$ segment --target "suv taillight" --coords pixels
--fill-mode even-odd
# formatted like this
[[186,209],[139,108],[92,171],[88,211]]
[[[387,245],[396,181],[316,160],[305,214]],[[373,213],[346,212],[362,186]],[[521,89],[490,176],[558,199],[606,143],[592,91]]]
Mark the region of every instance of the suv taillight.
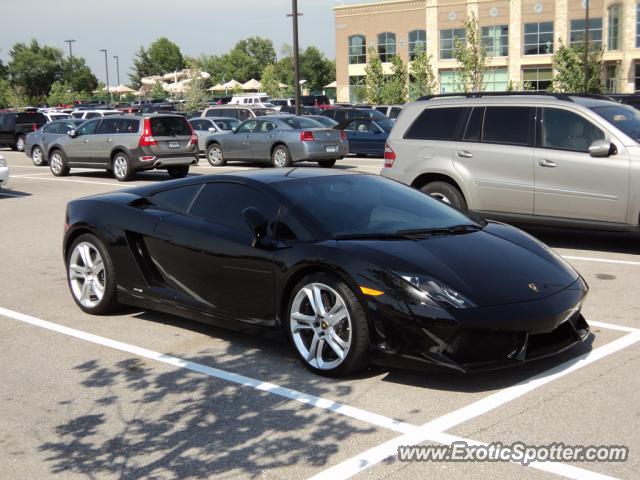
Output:
[[300,134],[300,141],[315,141],[314,135],[312,131],[302,131]]
[[385,144],[384,157],[385,160],[384,165],[385,168],[391,168],[396,158],[396,154],[395,153],[388,144]]
[[32,131],[34,131],[34,132],[38,130],[38,127],[36,123],[33,123],[32,126]]
[[197,145],[198,143],[198,139],[196,134],[191,124],[187,122],[191,130],[191,138],[189,142],[189,145]]
[[340,130],[340,136],[341,140],[347,140],[347,135],[345,131],[344,130]]
[[149,118],[144,118],[143,123],[143,132],[139,140],[139,147],[149,146],[153,146],[157,145],[157,142],[153,136],[151,131],[150,120]]

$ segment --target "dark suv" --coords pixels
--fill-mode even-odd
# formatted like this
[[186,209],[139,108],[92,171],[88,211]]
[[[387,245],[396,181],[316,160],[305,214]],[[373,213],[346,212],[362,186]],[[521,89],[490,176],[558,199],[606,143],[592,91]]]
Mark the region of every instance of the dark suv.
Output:
[[24,151],[25,139],[27,134],[38,129],[43,125],[47,123],[47,119],[43,114],[35,112],[4,112],[0,114],[0,147],[11,147],[13,150]]
[[184,116],[157,114],[151,116],[118,115],[92,119],[84,123],[77,129],[58,139],[48,147],[47,156],[52,173],[57,176],[67,176],[72,167],[107,169],[119,181],[130,180],[137,171],[156,169],[166,169],[172,178],[182,178],[188,174],[189,166],[197,163],[197,137]]

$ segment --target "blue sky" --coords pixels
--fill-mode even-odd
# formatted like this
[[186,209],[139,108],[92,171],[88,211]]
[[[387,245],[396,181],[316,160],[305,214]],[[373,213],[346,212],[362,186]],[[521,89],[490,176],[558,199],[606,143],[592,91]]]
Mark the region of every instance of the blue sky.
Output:
[[[0,27],[0,56],[6,63],[11,46],[17,42],[27,42],[34,38],[43,43],[60,47],[68,55],[68,47],[64,40],[75,39],[73,47],[74,55],[83,56],[101,81],[105,78],[104,55],[99,49],[108,49],[110,83],[115,84],[116,67],[113,55],[119,55],[121,83],[127,82],[132,56],[140,45],[147,45],[159,36],[166,36],[180,46],[183,53],[196,56],[202,53],[217,54],[226,52],[240,39],[255,35],[272,38],[278,54],[283,43],[292,43],[291,20],[285,16],[291,9],[291,0],[14,0],[0,0],[2,4]],[[315,45],[331,58],[335,56],[334,20],[332,7],[339,4],[364,3],[357,0],[298,0],[299,10],[303,15],[300,19],[300,47]]]

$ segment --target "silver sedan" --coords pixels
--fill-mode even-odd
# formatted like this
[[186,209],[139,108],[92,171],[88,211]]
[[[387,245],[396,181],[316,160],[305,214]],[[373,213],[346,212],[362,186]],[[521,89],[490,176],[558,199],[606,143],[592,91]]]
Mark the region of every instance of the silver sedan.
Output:
[[204,154],[206,147],[206,139],[213,133],[230,133],[234,127],[238,127],[241,122],[235,118],[223,117],[210,117],[202,118],[199,117],[188,120],[197,135],[198,141],[199,152]]
[[312,119],[289,115],[260,117],[247,120],[229,134],[214,133],[208,137],[206,143],[206,157],[212,166],[221,166],[230,160],[235,160],[270,163],[276,167],[289,167],[295,162],[306,161],[316,161],[322,167],[332,167],[340,159],[348,155],[349,147],[344,132],[326,127]]

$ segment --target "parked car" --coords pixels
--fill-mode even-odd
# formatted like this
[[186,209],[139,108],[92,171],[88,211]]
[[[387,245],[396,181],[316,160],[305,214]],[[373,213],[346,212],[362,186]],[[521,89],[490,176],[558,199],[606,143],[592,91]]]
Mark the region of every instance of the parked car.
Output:
[[254,106],[268,108],[275,108],[275,105],[270,102],[270,96],[266,94],[262,93],[253,93],[251,94],[244,94],[233,96],[228,104],[231,105]]
[[202,112],[202,117],[222,117],[235,118],[241,121],[261,116],[278,114],[277,110],[273,108],[250,107],[246,107],[230,105],[222,105],[220,106],[215,106],[207,108]]
[[47,119],[45,115],[36,111],[30,111],[26,112],[6,112],[0,113],[0,147],[9,147],[13,150],[24,151],[25,140],[26,136],[29,132],[35,131],[43,125],[47,123]]
[[0,156],[0,188],[5,187],[8,185],[10,177],[10,171],[5,158],[1,155]]
[[226,96],[222,97],[214,97],[208,100],[209,104],[214,105],[221,105],[228,104],[231,100],[233,97],[229,96]]
[[31,158],[35,166],[42,166],[48,164],[48,160],[46,154],[49,150],[49,146],[58,139],[65,136],[70,132],[76,129],[86,121],[84,120],[73,119],[71,120],[58,120],[44,125],[36,131],[28,133],[26,137],[24,151],[27,156]]
[[295,104],[295,100],[291,98],[287,99],[272,99],[271,102],[279,111],[282,107],[290,106],[292,106]]
[[[313,106],[301,106],[301,115],[321,115],[323,111],[321,108]],[[284,106],[280,108],[280,113],[286,113],[295,115],[296,110],[295,106]]]
[[376,120],[385,120],[387,117],[382,113],[376,110],[369,108],[331,108],[322,110],[320,114],[336,120],[339,124],[347,120],[358,118],[368,118]]
[[287,116],[274,116],[250,119],[241,124],[232,134],[213,134],[207,138],[206,155],[209,163],[214,166],[222,166],[229,160],[269,162],[276,167],[287,167],[298,161],[317,161],[321,167],[333,167],[338,159],[342,158],[348,154],[348,144],[344,132],[326,128],[321,124],[305,117]]
[[320,123],[324,126],[328,128],[333,128],[337,126],[338,122],[328,117],[320,115],[309,115],[306,117],[314,120]]
[[240,121],[234,118],[222,117],[207,117],[203,118],[193,118],[189,120],[189,122],[194,130],[198,138],[199,153],[204,153],[206,149],[206,141],[209,136],[214,133],[230,133],[232,129],[238,127],[241,123]]
[[108,109],[110,110],[74,110],[71,114],[72,117],[78,119],[83,119],[85,120],[100,117],[112,115],[120,115],[123,113],[118,110],[114,110]]
[[[301,95],[301,105],[305,106],[320,107],[327,107],[331,105],[330,99],[325,95]],[[295,106],[295,98],[293,103]]]
[[620,103],[625,104],[637,109],[640,109],[640,95],[636,94],[608,94],[605,96]]
[[291,168],[201,176],[88,197],[68,203],[62,251],[70,294],[81,311],[96,315],[110,313],[125,304],[225,326],[265,328],[284,334],[301,362],[314,373],[343,376],[366,368],[370,363],[409,367],[438,367],[447,371],[470,372],[514,366],[562,352],[589,339],[590,328],[580,311],[589,288],[583,279],[569,264],[532,237],[509,225],[477,220],[408,187],[378,176],[332,170]]
[[386,142],[390,132],[394,124],[391,120],[386,118],[382,120],[372,120],[368,118],[357,118],[359,119],[347,120],[333,127],[345,131],[349,144],[349,153],[357,155],[372,155],[380,157],[384,156]]
[[154,169],[165,169],[172,178],[181,178],[188,174],[190,164],[197,164],[197,137],[186,119],[181,116],[157,113],[151,116],[123,115],[92,119],[81,125],[77,130],[69,132],[66,136],[55,140],[49,147],[47,154],[51,171],[56,176],[67,176],[72,167],[107,169],[119,181],[128,181],[139,171]]
[[374,109],[382,113],[390,119],[395,120],[399,115],[402,110],[403,106],[401,105],[379,105],[374,107]]
[[62,120],[74,118],[68,113],[58,112],[43,112],[44,116],[47,118],[48,122],[52,122],[58,120]]
[[574,95],[484,95],[474,98],[435,98],[406,105],[389,136],[382,175],[413,186],[460,209],[476,211],[487,217],[525,223],[615,229],[638,229],[640,216],[640,178],[637,173],[640,163],[640,111],[612,101]]

